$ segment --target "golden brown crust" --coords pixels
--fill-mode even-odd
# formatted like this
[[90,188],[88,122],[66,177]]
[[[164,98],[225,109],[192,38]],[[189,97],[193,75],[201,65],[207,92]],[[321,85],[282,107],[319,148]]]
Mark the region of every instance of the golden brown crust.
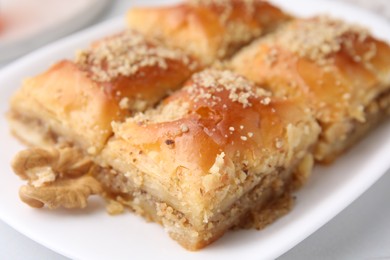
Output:
[[[239,197],[254,186],[264,176],[280,168],[289,168],[302,159],[317,137],[319,130],[310,113],[304,111],[303,104],[292,100],[274,99],[266,92],[245,79],[227,71],[208,70],[194,75],[185,87],[164,101],[162,105],[155,110],[150,110],[129,119],[124,123],[114,124],[115,137],[111,139],[101,155],[103,163],[112,167],[119,172],[128,172],[130,179],[140,179],[138,187],[143,189],[155,196],[162,197],[187,217],[193,225],[201,225],[211,217],[216,209],[224,210]],[[176,118],[164,119],[165,108],[171,106],[178,107],[187,107]]]
[[127,31],[93,44],[91,48],[79,53],[75,63],[70,61],[62,61],[54,65],[47,71],[24,82],[23,86],[14,96],[11,101],[11,109],[14,114],[32,120],[40,119],[42,123],[59,135],[87,150],[100,150],[112,132],[111,121],[120,121],[125,117],[136,111],[141,111],[156,103],[171,91],[180,87],[183,81],[187,79],[197,66],[194,60],[180,51],[169,49],[132,31]]
[[[28,183],[20,188],[20,198],[32,207],[67,208],[84,208],[90,195],[99,194],[108,201],[107,212],[118,215],[127,206],[140,215],[163,225],[171,237],[190,250],[200,249],[216,240],[233,226],[245,226],[242,221],[254,220],[253,226],[260,228],[291,209],[290,188],[302,185],[310,174],[314,162],[312,152],[313,147],[318,160],[324,161],[337,154],[382,118],[381,112],[390,110],[389,46],[371,37],[365,30],[326,18],[294,21],[249,47],[230,61],[230,67],[272,90],[273,94],[245,78],[227,70],[208,69],[196,74],[180,89],[187,78],[201,67],[187,52],[197,57],[205,65],[228,57],[255,38],[273,30],[291,18],[266,1],[256,0],[192,0],[176,6],[159,8],[141,8],[130,10],[128,17],[128,25],[160,40],[148,38],[134,31],[127,31],[98,41],[79,53],[74,61],[61,61],[42,74],[28,80],[11,101],[10,121],[16,135],[27,142],[47,149],[32,148],[17,155],[13,164],[14,172]],[[290,198],[276,208],[269,207],[281,196]],[[31,136],[29,131],[40,132],[40,136]],[[165,44],[180,48],[167,48]]]
[[212,1],[206,0],[195,0],[174,6],[164,7],[133,8],[128,12],[127,19],[129,27],[140,31],[148,35],[153,35],[162,39],[170,45],[181,48],[200,58],[205,64],[209,64],[213,62],[218,58],[223,58],[228,57],[245,44],[257,37],[273,29],[290,18],[280,10],[266,1],[256,0],[245,1],[233,0]]
[[[49,126],[59,135],[63,136],[86,149],[90,147],[100,147],[111,134],[110,127],[111,121],[116,119],[125,112],[120,110],[117,102],[113,102],[104,93],[96,83],[92,81],[73,63],[69,61],[61,61],[42,74],[25,81],[22,88],[12,97],[11,104],[11,108],[13,113],[32,120],[41,119],[42,123]],[[116,112],[120,112],[119,116]]]
[[[340,132],[328,143],[337,143],[339,138],[344,138],[349,132],[347,124],[352,121],[364,122],[366,117],[365,108],[390,87],[390,61],[384,57],[390,57],[390,47],[383,42],[373,38],[366,30],[324,17],[318,17],[308,20],[303,19],[292,22],[274,34],[263,39],[246,48],[232,59],[231,65],[234,70],[261,84],[265,84],[276,96],[286,96],[290,98],[302,98],[311,107],[324,130],[338,123]],[[327,155],[318,155],[316,159],[323,160]]]

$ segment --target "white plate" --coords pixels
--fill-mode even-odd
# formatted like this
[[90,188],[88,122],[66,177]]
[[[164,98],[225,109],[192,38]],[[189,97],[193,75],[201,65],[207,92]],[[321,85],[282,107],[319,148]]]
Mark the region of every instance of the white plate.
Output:
[[[17,191],[22,182],[12,173],[9,164],[12,157],[22,147],[9,134],[5,118],[0,116],[0,165],[1,169],[0,196],[0,218],[19,231],[34,240],[68,257],[80,259],[129,259],[142,257],[146,259],[236,259],[240,257],[247,259],[268,259],[277,257],[291,248],[322,226],[358,197],[386,172],[390,165],[389,155],[390,151],[390,122],[385,123],[330,167],[317,167],[311,180],[297,195],[297,203],[292,212],[261,232],[253,230],[229,232],[221,239],[204,250],[195,253],[186,251],[168,237],[159,225],[148,223],[131,213],[113,217],[107,215],[100,200],[95,198],[86,210],[76,210],[72,211],[60,210],[55,211],[31,209],[19,201]],[[21,79],[44,70],[52,63],[63,57],[71,57],[76,49],[86,46],[90,41],[121,30],[124,26],[122,17],[77,34],[31,54],[16,62],[0,72],[0,114],[3,115],[7,109],[9,97],[20,84]],[[349,20],[363,23],[370,27],[377,36],[390,41],[390,26],[384,20],[364,11],[336,2],[301,0],[287,1],[277,0],[280,5],[297,14],[306,16],[325,12]]]
[[74,1],[52,0],[0,0],[0,16],[3,26],[0,30],[0,62],[4,62],[18,56],[26,53],[48,42],[52,41],[77,30],[88,24],[107,7],[110,2],[109,0],[80,0]]

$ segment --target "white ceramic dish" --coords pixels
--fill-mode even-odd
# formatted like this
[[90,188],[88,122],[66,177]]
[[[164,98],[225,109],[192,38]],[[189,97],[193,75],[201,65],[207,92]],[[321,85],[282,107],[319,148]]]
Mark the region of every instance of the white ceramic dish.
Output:
[[[275,258],[291,248],[322,226],[357,198],[385,173],[390,166],[390,121],[382,125],[330,167],[317,167],[313,177],[305,187],[297,193],[297,203],[293,211],[262,231],[240,231],[230,232],[214,244],[199,252],[187,252],[169,238],[158,224],[147,223],[142,219],[132,214],[127,214],[111,217],[106,214],[102,202],[98,199],[93,199],[87,209],[70,211],[62,210],[53,211],[32,209],[20,202],[17,194],[18,188],[22,183],[11,171],[9,164],[13,156],[22,146],[9,134],[5,118],[0,116],[0,163],[1,169],[0,196],[0,218],[19,231],[34,240],[66,256],[76,259],[128,259],[132,258],[159,259],[236,259],[240,257],[247,259],[268,259]],[[0,71],[0,114],[4,115],[7,110],[9,97],[20,84],[21,79],[44,70],[53,62],[65,57],[71,57],[76,49],[84,47],[92,40],[121,30],[125,26],[121,17],[72,36],[29,55]],[[296,14],[307,16],[320,13],[329,13],[335,16],[364,24],[370,27],[374,34],[390,42],[390,24],[374,15],[338,2],[326,1],[294,0],[293,4],[284,0],[275,1],[279,5]]]

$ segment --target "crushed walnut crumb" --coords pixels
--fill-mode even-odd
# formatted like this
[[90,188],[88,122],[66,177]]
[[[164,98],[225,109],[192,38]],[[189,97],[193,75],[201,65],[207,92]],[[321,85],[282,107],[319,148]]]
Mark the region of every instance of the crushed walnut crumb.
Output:
[[270,50],[265,57],[265,61],[268,66],[271,66],[277,61],[278,57],[278,50],[275,48],[271,48]]
[[263,105],[269,105],[271,101],[270,97],[266,97],[262,99],[261,102]]
[[120,100],[119,105],[120,109],[125,110],[130,108],[129,98],[128,97],[124,97]]
[[185,133],[189,131],[189,129],[187,125],[185,124],[181,124],[180,128],[183,134],[184,133]]
[[241,136],[240,139],[244,141],[247,141],[249,139],[245,136]]
[[136,74],[141,69],[145,67],[157,67],[163,70],[168,69],[168,62],[172,60],[181,62],[189,67],[193,67],[194,62],[180,50],[175,50],[164,47],[155,40],[147,39],[141,34],[131,30],[126,30],[125,32],[104,40],[87,49],[77,53],[75,61],[81,68],[89,73],[92,79],[101,82],[108,82],[120,76],[130,76]]
[[229,100],[242,104],[244,108],[253,106],[249,98],[258,98],[262,96],[270,96],[270,93],[263,89],[255,86],[254,84],[245,78],[230,71],[226,70],[216,70],[211,69],[200,72],[194,75],[192,85],[188,86],[187,90],[190,94],[192,99],[196,102],[200,100],[205,100],[212,106],[221,101],[220,98],[213,94],[224,91],[229,91]]
[[[352,25],[342,21],[325,16],[319,16],[311,20],[296,21],[290,24],[285,27],[284,30],[280,30],[275,36],[282,47],[287,49],[303,58],[307,58],[314,61],[320,65],[326,65],[331,61],[328,59],[330,54],[339,52],[342,48],[346,48],[346,50],[351,56],[355,57],[356,61],[361,59],[362,57],[357,56],[353,46],[355,41],[363,42],[368,37],[369,33],[367,29],[356,25]],[[369,51],[370,54],[366,59],[372,58],[375,53],[374,49]]]

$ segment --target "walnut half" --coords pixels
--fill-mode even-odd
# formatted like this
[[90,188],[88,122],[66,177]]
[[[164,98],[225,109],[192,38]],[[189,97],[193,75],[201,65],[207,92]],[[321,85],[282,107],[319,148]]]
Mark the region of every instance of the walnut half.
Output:
[[92,161],[77,149],[70,147],[60,147],[48,149],[33,148],[22,151],[17,154],[13,161],[12,166],[16,174],[21,178],[28,181],[27,185],[22,186],[19,191],[19,195],[22,201],[33,207],[40,208],[44,206],[51,208],[65,207],[66,208],[84,208],[87,204],[87,200],[90,195],[101,193],[102,189],[100,183],[89,174],[94,169]]
[[96,179],[91,176],[81,176],[81,177],[73,179],[58,180],[48,185],[37,187],[30,185],[25,185],[20,188],[19,193],[21,200],[32,207],[40,208],[45,205],[49,208],[52,209],[60,207],[69,208],[85,208],[87,205],[87,198],[91,195],[101,193],[101,185]]

